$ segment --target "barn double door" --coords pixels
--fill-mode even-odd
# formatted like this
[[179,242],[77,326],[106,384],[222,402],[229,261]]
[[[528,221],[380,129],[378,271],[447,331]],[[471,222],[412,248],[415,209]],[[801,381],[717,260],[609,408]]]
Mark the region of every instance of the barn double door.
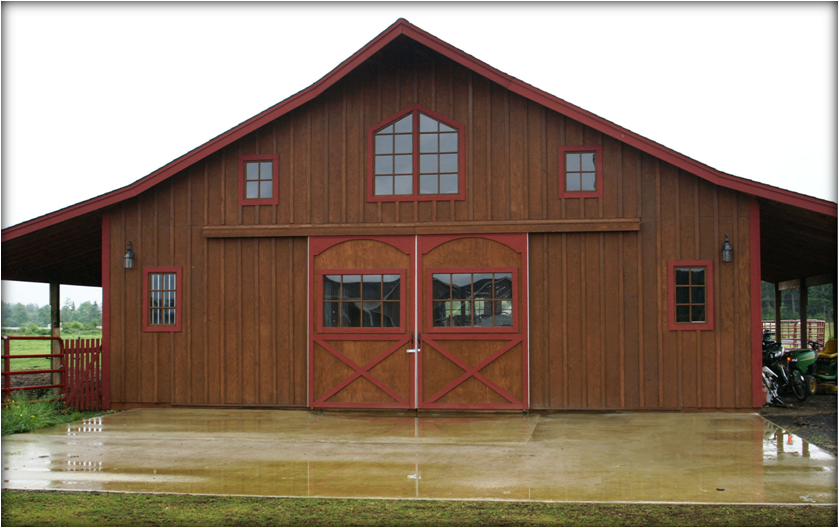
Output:
[[311,237],[309,257],[310,298],[309,405],[315,408],[468,409],[528,409],[527,294],[526,235],[339,237]]

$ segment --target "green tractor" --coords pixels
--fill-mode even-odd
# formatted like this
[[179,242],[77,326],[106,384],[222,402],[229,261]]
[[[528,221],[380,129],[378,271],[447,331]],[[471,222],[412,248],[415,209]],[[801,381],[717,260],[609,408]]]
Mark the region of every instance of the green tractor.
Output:
[[787,349],[785,354],[790,373],[794,375],[800,374],[804,376],[805,385],[809,394],[824,393],[837,393],[837,348],[835,339],[830,339],[822,350],[822,344],[814,341],[809,341],[810,348],[794,349]]

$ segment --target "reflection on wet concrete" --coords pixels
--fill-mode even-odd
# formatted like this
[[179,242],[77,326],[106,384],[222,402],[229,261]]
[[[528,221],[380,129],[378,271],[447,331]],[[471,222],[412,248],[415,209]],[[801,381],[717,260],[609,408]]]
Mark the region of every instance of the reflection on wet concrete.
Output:
[[573,501],[645,501],[757,503],[837,503],[836,458],[754,414],[594,414],[425,416],[294,411],[189,409],[135,410],[42,430],[37,433],[4,437],[2,449],[3,489],[48,489],[296,496],[495,499]]

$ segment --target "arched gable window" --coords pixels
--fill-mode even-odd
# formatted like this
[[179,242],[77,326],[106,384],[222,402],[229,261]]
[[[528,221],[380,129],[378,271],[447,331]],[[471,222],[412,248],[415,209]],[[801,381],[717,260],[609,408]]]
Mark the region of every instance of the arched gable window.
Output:
[[464,134],[462,125],[419,105],[413,105],[371,127],[368,132],[368,201],[379,201],[464,200]]

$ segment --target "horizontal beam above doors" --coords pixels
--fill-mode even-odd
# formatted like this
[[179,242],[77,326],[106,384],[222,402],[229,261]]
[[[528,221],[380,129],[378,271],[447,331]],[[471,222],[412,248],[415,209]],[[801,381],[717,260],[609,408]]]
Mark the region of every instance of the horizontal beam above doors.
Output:
[[[805,282],[806,286],[810,287],[836,283],[836,274],[826,274],[814,277],[806,277]],[[779,283],[779,290],[783,291],[790,290],[795,290],[800,288],[800,280],[791,280],[789,281],[783,281]]]
[[203,227],[204,238],[245,238],[268,237],[321,236],[364,236],[452,234],[528,233],[585,232],[623,232],[640,230],[640,218],[616,218],[611,219],[539,220],[511,221],[444,222],[336,224],[234,225],[216,225]]

